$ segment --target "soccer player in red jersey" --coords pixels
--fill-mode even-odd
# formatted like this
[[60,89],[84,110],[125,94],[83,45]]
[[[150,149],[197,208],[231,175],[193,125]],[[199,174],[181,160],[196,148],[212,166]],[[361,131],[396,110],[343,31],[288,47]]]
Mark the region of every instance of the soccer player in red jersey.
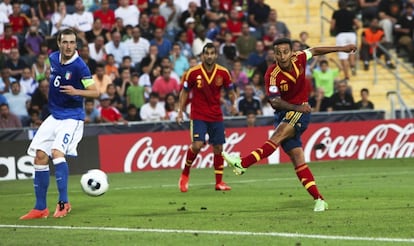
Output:
[[190,91],[192,93],[190,119],[192,143],[186,154],[186,162],[179,181],[179,187],[182,192],[187,192],[188,188],[189,176],[191,167],[199,152],[206,142],[205,135],[209,134],[209,143],[213,145],[215,177],[216,181],[215,189],[224,191],[232,189],[222,180],[224,160],[221,154],[225,140],[223,116],[220,104],[220,95],[222,87],[226,88],[233,103],[235,102],[236,96],[229,71],[216,63],[218,54],[216,49],[212,43],[207,43],[202,50],[202,63],[189,69],[185,76],[182,89],[179,98],[179,111],[176,120],[179,125],[183,122],[183,115]]
[[293,52],[291,39],[282,38],[275,41],[273,45],[275,52],[275,56],[276,64],[271,65],[268,69],[265,75],[265,85],[266,93],[272,106],[275,110],[275,130],[271,137],[260,147],[254,150],[248,155],[242,158],[237,155],[232,155],[223,152],[223,156],[229,165],[233,166],[235,174],[242,175],[248,167],[272,154],[280,145],[289,156],[295,168],[296,173],[300,181],[315,201],[314,212],[327,210],[328,205],[318,190],[313,175],[305,161],[301,138],[302,133],[306,130],[310,120],[310,116],[311,108],[308,103],[308,99],[311,88],[305,77],[306,61],[313,57],[334,52],[356,52],[356,46],[354,45],[323,47],[315,47],[307,49],[303,51]]

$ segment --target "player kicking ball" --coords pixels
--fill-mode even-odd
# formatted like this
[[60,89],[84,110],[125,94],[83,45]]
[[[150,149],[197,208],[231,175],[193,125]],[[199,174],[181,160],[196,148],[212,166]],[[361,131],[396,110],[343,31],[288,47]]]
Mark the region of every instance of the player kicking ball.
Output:
[[216,183],[215,190],[224,191],[231,190],[231,187],[222,181],[224,162],[221,154],[225,140],[223,114],[221,110],[220,101],[221,90],[223,87],[228,90],[230,99],[234,103],[236,97],[229,71],[216,63],[217,55],[216,49],[212,43],[208,43],[203,48],[201,56],[202,63],[194,67],[189,69],[185,76],[182,89],[179,98],[179,111],[176,120],[179,125],[183,122],[183,113],[185,109],[190,91],[192,92],[190,120],[191,128],[190,132],[192,143],[186,154],[186,162],[179,180],[179,187],[181,192],[188,192],[188,187],[190,170],[193,163],[201,149],[206,143],[205,135],[209,134],[209,142],[213,147],[214,156],[213,160]]
[[291,39],[282,38],[274,41],[274,47],[276,64],[271,65],[268,69],[265,75],[265,90],[271,104],[275,111],[275,130],[271,137],[260,147],[254,150],[248,155],[242,158],[236,155],[232,155],[222,152],[223,156],[227,163],[233,167],[236,174],[240,175],[246,172],[247,168],[270,155],[280,146],[289,156],[294,166],[296,174],[302,184],[315,201],[314,211],[316,212],[328,210],[328,205],[324,200],[317,187],[312,173],[305,161],[301,138],[302,133],[307,129],[310,119],[311,108],[308,103],[311,87],[305,78],[306,62],[314,56],[322,55],[334,52],[356,52],[355,45],[324,47],[315,47],[307,49],[303,51],[293,52]]
[[92,79],[90,71],[88,67],[78,55],[76,51],[76,44],[77,36],[75,31],[71,29],[65,29],[58,34],[57,39],[59,51],[53,52],[50,56],[51,71],[48,104],[51,115],[41,124],[28,149],[28,154],[34,156],[34,188],[36,200],[34,208],[24,215],[19,218],[23,220],[46,218],[49,216],[49,212],[46,201],[50,177],[49,168],[49,158],[51,158],[55,168],[56,181],[59,194],[57,206],[53,216],[57,218],[66,216],[71,211],[71,206],[68,199],[68,190],[67,192],[69,170],[65,157],[66,155],[77,156],[76,148],[83,135],[84,118],[83,101],[83,97],[98,98],[99,93]]

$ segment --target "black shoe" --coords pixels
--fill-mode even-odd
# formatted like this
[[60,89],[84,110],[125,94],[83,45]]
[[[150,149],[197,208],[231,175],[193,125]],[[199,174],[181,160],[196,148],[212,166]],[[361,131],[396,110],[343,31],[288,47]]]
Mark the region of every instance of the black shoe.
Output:
[[364,70],[367,71],[369,70],[369,64],[365,63],[367,64],[364,64]]

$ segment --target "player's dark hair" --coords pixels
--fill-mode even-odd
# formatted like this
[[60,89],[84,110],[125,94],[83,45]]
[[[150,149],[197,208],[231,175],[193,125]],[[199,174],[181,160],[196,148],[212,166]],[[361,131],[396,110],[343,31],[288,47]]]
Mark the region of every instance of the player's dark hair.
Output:
[[65,29],[59,32],[57,36],[57,41],[60,42],[63,35],[71,35],[71,34],[75,35],[75,40],[77,40],[78,36],[77,38],[77,34],[76,31],[71,28],[66,28],[68,29]]
[[362,94],[364,92],[368,94],[369,94],[369,90],[366,88],[362,88],[360,92]]
[[282,38],[275,40],[273,43],[273,47],[281,44],[288,44],[290,48],[291,50],[293,46],[291,39],[287,38]]
[[216,51],[214,52],[217,52],[216,49],[216,48],[213,43],[208,43],[206,44],[205,44],[202,50],[202,53],[204,53],[208,50],[206,49],[210,49],[212,48]]

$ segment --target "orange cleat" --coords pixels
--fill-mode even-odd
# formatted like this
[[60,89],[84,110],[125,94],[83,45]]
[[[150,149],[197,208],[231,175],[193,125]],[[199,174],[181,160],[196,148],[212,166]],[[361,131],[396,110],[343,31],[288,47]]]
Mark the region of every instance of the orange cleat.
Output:
[[229,186],[224,182],[221,182],[215,185],[215,190],[220,191],[226,191],[231,190],[231,187]]
[[46,208],[42,210],[34,209],[30,210],[29,213],[26,214],[20,217],[20,220],[27,220],[34,219],[47,218],[49,216],[49,212],[48,208]]
[[58,218],[65,217],[71,210],[71,206],[69,202],[67,203],[65,203],[61,201],[59,201],[56,207],[56,208],[55,212],[53,216],[56,218]]
[[188,187],[189,177],[183,174],[181,174],[179,181],[179,187],[181,192],[186,192],[188,191]]

